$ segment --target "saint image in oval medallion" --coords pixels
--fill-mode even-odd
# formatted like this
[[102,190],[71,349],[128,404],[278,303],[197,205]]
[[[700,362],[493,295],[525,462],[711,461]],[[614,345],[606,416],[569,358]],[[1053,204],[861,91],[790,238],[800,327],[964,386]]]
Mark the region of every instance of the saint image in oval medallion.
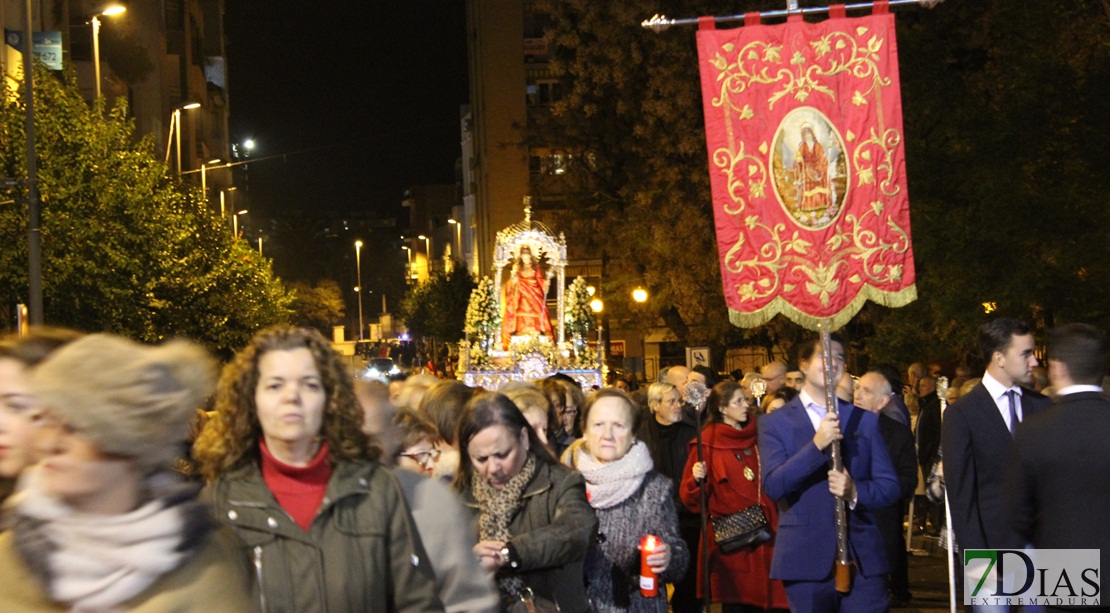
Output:
[[849,185],[844,141],[837,130],[823,113],[812,107],[799,107],[786,114],[776,131],[771,151],[771,164],[775,194],[782,207],[797,224],[808,229],[822,229],[833,223],[839,215],[847,198]]

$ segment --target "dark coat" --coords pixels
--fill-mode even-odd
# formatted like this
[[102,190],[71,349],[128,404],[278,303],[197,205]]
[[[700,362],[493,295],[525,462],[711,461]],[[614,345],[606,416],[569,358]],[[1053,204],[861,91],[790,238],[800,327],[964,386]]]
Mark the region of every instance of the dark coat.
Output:
[[916,432],[918,447],[917,459],[923,475],[927,475],[933,465],[937,460],[937,454],[940,448],[942,431],[940,401],[937,393],[933,392],[919,399],[919,411],[916,426]]
[[[780,516],[771,576],[785,581],[822,581],[832,572],[836,555],[835,499],[829,490],[827,474],[829,469],[828,449],[820,451],[813,442],[815,431],[799,395],[780,409],[762,417],[759,422],[759,443],[764,489],[769,497],[779,502]],[[867,577],[887,574],[890,570],[882,537],[875,522],[874,510],[894,504],[900,497],[898,478],[879,432],[878,416],[848,403],[840,402],[841,452],[845,467],[855,484],[857,492],[856,509],[848,511],[850,553],[859,572]]]
[[689,511],[683,504],[678,494],[678,487],[682,480],[691,442],[697,437],[697,430],[694,425],[684,420],[670,426],[662,426],[650,415],[646,415],[638,435],[645,443],[651,453],[655,470],[670,480],[673,485],[672,491],[674,503],[678,511],[680,524],[687,527],[699,525],[698,515]]
[[[1020,536],[1040,549],[1102,549],[1104,562],[1110,549],[1110,457],[1106,443],[1110,438],[1110,403],[1097,392],[1080,392],[1060,397],[1051,409],[1024,421],[1019,427],[1007,481],[1010,525]],[[1101,581],[1101,594],[1107,594],[1108,580],[1104,570]]]
[[208,490],[218,518],[234,530],[254,563],[268,613],[293,612],[300,613],[338,611],[444,611],[438,598],[434,574],[396,479],[377,462],[345,460],[335,465],[320,509],[307,533],[282,509],[265,483],[258,465],[253,463],[232,470],[216,480]]
[[[946,410],[942,430],[942,451],[944,462],[944,477],[952,515],[952,525],[961,549],[1021,549],[1028,541],[1010,526],[1005,493],[1007,466],[1013,451],[1013,439],[997,406],[987,389],[980,383]],[[1050,401],[1043,395],[1023,388],[1021,402],[1023,419],[1028,419],[1049,407]]]
[[[739,430],[722,423],[709,424],[703,432],[703,452],[707,468],[706,488],[709,517],[725,516],[760,502],[773,532],[778,528],[778,507],[759,486],[760,472],[755,420],[751,419],[747,427]],[[773,555],[773,540],[755,547],[728,554],[721,553],[716,546],[710,524],[709,544],[710,591],[714,602],[751,604],[760,608],[788,608],[783,582],[770,579],[770,568]],[[693,465],[697,460],[697,452],[692,442],[680,491],[681,499],[692,512],[700,512],[700,489],[692,474]],[[698,563],[698,592],[702,596],[704,571],[701,565],[703,558],[699,546]],[[751,469],[751,481],[745,474],[745,468]]]
[[[586,497],[583,475],[558,464],[538,461],[535,474],[522,493],[523,504],[510,522],[511,543],[520,559],[517,574],[536,596],[558,604],[561,610],[570,613],[580,613],[588,609],[584,579],[584,563],[589,547],[596,540],[598,520]],[[464,503],[473,513],[473,521],[478,522],[479,506],[471,491],[461,493]]]
[[904,534],[902,528],[905,502],[914,495],[918,480],[918,467],[913,435],[908,426],[885,415],[879,415],[879,430],[898,476],[901,497],[896,503],[880,509],[875,510],[874,514],[885,543],[888,558],[893,566],[898,556],[905,557],[906,551]]

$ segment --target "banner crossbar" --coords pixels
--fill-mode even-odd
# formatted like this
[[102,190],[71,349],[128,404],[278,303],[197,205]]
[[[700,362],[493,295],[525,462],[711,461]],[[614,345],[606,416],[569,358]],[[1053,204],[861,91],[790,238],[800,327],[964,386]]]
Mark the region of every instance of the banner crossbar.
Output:
[[[672,26],[698,25],[700,19],[696,18],[668,19],[665,15],[657,14],[651,18],[642,22],[641,27],[658,32],[662,32]],[[804,15],[829,13],[830,6],[823,7],[811,7],[794,10],[790,9],[765,11],[759,13],[761,18],[773,18],[784,17],[794,14],[800,14]],[[718,24],[745,20],[745,14],[721,16],[713,17],[714,22]],[[863,2],[845,5],[845,10],[860,10],[872,8],[875,2]],[[895,6],[913,4],[921,4],[921,0],[889,0],[889,6]]]

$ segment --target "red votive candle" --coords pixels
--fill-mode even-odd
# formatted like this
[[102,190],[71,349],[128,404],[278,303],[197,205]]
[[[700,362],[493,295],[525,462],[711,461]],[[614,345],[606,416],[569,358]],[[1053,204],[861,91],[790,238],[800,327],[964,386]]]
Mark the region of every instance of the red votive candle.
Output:
[[654,553],[661,543],[659,537],[650,534],[642,537],[640,545],[641,555],[640,591],[643,597],[655,597],[659,594],[658,577],[648,564],[647,558]]

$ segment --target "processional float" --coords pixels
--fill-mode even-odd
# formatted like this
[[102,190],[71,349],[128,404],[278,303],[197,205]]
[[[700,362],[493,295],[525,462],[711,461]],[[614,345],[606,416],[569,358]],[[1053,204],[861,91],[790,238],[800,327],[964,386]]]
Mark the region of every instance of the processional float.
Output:
[[[531,199],[527,195],[524,199],[524,220],[497,232],[490,277],[482,277],[471,296],[466,318],[466,337],[460,344],[459,375],[466,384],[495,390],[508,381],[532,381],[562,373],[574,379],[586,390],[603,385],[601,350],[589,346],[588,335],[596,326],[585,281],[580,277],[566,287],[567,243],[563,234],[532,218]],[[554,292],[555,312],[551,318],[548,295]]]
[[[720,271],[731,322],[738,327],[758,327],[779,314],[821,334],[827,408],[836,412],[836,381],[832,381],[831,332],[847,323],[868,300],[894,308],[917,299],[911,243],[894,19],[889,6],[913,3],[932,6],[940,0],[896,0],[800,9],[797,0],[787,0],[787,10],[729,16],[671,20],[658,14],[641,25],[659,32],[675,25],[698,24],[697,41]],[[836,586],[843,593],[851,589],[846,502],[837,498],[834,510],[837,529]],[[844,468],[838,442],[831,445],[830,464],[836,470]],[[829,13],[828,21],[804,23],[804,14]],[[872,15],[848,19],[846,10],[872,8]],[[743,20],[743,27],[719,31],[716,24]],[[762,25],[760,19],[785,16],[786,24]]]

